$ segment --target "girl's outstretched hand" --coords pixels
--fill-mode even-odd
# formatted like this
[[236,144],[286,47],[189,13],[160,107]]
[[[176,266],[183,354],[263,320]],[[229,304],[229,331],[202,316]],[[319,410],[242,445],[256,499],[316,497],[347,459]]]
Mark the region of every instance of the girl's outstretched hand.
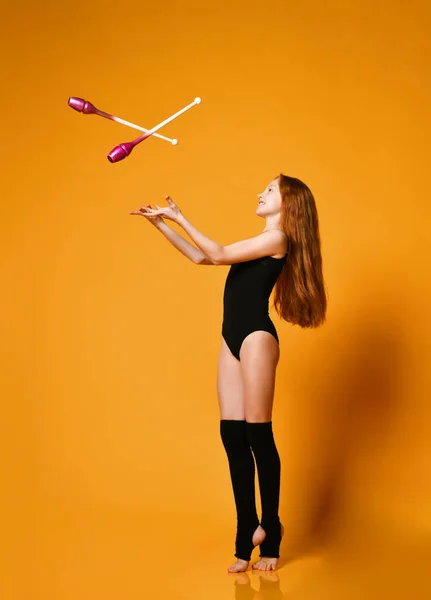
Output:
[[[168,207],[160,207],[156,204],[157,209],[155,210],[151,208],[147,204],[146,214],[143,216],[154,217],[160,216],[170,220],[177,222],[182,213],[180,209],[172,200],[169,196],[165,196],[168,203]],[[135,211],[129,214],[137,214]]]
[[148,211],[152,211],[151,206],[152,205],[148,204],[143,206],[140,206],[138,210],[134,211],[130,211],[129,214],[134,215],[145,216],[153,225],[157,227],[164,223],[163,218],[159,215],[153,215]]

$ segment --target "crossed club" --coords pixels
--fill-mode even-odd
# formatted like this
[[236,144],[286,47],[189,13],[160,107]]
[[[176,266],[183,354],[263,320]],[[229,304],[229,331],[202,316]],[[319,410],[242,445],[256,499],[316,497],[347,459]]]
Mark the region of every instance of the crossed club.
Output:
[[144,132],[146,132],[131,142],[125,142],[120,144],[110,151],[107,157],[110,162],[113,163],[120,161],[130,155],[134,147],[152,135],[161,139],[168,141],[173,145],[178,145],[178,140],[169,138],[155,132],[194,106],[201,103],[201,98],[197,97],[194,101],[173,115],[149,130],[125,120],[105,112],[98,109],[90,102],[78,97],[70,97],[68,101],[68,105],[75,110],[84,114],[94,114],[114,121]]

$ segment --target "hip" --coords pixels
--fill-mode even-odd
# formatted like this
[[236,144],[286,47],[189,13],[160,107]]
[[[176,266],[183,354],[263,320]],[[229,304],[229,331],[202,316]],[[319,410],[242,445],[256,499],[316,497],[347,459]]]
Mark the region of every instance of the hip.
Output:
[[224,316],[222,324],[222,334],[233,330],[239,332],[250,332],[256,330],[263,330],[272,333],[278,341],[277,331],[273,322],[268,314],[262,315],[236,315]]

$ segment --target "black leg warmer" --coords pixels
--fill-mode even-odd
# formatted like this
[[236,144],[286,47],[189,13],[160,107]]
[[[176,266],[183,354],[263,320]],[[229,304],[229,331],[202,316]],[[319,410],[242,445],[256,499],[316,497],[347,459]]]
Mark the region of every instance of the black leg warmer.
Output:
[[220,423],[220,433],[228,458],[237,514],[237,529],[235,550],[235,557],[250,561],[253,548],[252,536],[259,524],[256,507],[255,492],[255,465],[253,455],[246,437],[246,420],[228,420],[222,419]]
[[272,421],[267,422],[246,423],[246,430],[247,438],[256,460],[262,508],[261,526],[266,531],[266,537],[260,545],[260,556],[279,558],[279,548],[281,540],[281,526],[278,514],[279,508],[280,482],[281,463],[274,439],[272,428]]

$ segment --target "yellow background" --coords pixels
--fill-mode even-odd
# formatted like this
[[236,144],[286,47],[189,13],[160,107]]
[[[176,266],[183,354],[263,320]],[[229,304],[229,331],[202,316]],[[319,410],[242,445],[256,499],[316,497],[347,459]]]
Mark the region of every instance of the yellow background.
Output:
[[[318,330],[305,331],[274,318],[281,342],[273,421],[282,467],[280,515],[287,532],[281,548],[280,588],[290,599],[356,597],[418,597],[413,590],[431,556],[430,258],[429,254],[430,4],[424,1],[280,1],[199,3],[195,1],[54,3],[26,1],[1,6],[2,136],[1,454],[3,465],[3,594],[6,599],[234,598],[236,588],[225,570],[234,559],[235,514],[227,461],[219,436],[216,371],[221,332],[223,284],[229,267],[199,268],[179,253],[145,219],[127,215],[142,203],[161,204],[169,193],[188,219],[206,235],[224,245],[261,232],[265,225],[255,214],[257,194],[281,171],[304,180],[314,192],[319,212],[325,282],[329,291],[327,323]],[[134,139],[140,133],[98,117],[80,115],[66,106],[69,96],[82,96],[101,109],[149,128],[201,96],[202,102],[159,132],[179,140],[177,148],[151,137],[119,164],[110,164],[105,156],[118,143]],[[256,590],[258,575],[248,572]]]

